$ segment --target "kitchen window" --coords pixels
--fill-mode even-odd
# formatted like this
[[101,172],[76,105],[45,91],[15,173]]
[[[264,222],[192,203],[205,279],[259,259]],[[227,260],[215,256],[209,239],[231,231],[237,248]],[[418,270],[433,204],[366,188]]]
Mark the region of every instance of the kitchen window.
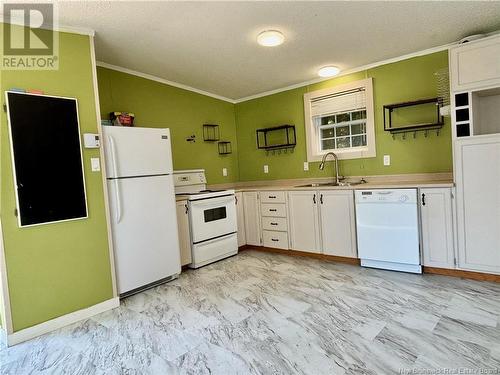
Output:
[[325,153],[332,151],[341,159],[349,159],[369,157],[375,157],[375,141],[372,88],[372,79],[366,79],[328,89],[315,91],[304,95],[305,116],[307,144],[307,151],[308,161],[319,161]]

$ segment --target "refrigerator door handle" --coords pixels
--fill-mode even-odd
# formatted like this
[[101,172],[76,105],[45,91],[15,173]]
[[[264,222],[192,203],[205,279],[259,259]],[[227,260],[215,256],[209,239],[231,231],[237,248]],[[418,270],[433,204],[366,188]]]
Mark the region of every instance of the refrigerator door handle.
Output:
[[121,198],[120,195],[120,183],[118,179],[115,179],[114,181],[115,185],[116,205],[116,222],[117,224],[120,223],[122,216]]
[[108,142],[110,146],[111,156],[112,162],[113,174],[115,177],[116,178],[118,176],[117,167],[116,157],[115,144],[113,137],[110,135],[108,135],[107,138],[108,138]]
[[116,160],[115,145],[113,137],[109,135],[107,138],[110,146],[111,156],[112,162],[113,174],[115,177],[114,182],[115,186],[116,204],[116,212],[115,216],[116,220],[116,223],[120,223],[122,214],[119,186],[119,182],[117,178],[117,165]]

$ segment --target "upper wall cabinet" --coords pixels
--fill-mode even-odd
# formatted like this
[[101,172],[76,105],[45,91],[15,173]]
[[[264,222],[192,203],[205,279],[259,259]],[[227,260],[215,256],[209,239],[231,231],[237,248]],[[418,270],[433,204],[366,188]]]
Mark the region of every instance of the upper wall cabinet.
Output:
[[465,91],[500,86],[500,36],[497,36],[478,41],[464,44],[454,47],[450,49],[450,59],[451,87],[453,92]]

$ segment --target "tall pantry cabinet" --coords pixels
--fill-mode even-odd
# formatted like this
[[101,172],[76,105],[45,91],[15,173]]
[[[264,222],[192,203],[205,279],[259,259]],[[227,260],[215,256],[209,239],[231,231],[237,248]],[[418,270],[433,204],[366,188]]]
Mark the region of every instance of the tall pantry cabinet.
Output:
[[454,175],[456,187],[456,201],[458,260],[458,268],[467,270],[500,274],[500,36],[496,35],[453,47],[449,51],[451,89],[454,165]]

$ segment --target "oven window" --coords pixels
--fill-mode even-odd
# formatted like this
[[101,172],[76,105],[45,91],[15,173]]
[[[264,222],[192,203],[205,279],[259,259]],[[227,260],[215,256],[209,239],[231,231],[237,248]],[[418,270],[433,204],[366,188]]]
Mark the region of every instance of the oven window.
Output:
[[226,211],[226,207],[217,207],[219,208],[207,209],[209,210],[204,210],[204,216],[205,222],[209,222],[224,219],[227,217]]

